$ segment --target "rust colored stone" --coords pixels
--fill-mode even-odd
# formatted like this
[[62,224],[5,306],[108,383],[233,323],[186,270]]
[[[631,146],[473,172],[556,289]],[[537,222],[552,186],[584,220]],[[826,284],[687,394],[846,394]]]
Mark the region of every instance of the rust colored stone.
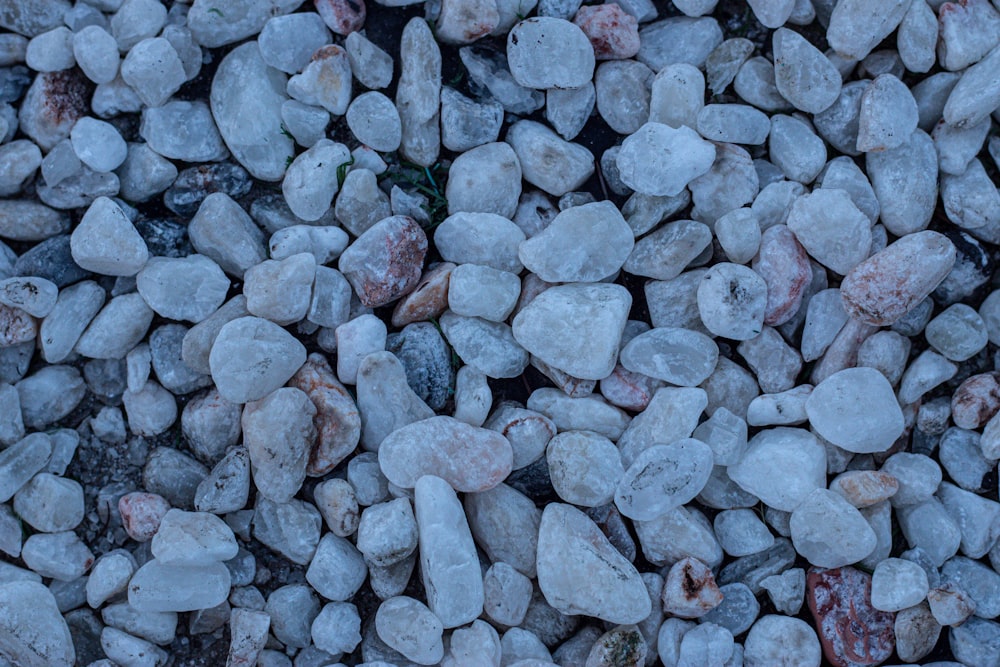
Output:
[[414,290],[409,294],[399,301],[393,313],[391,322],[394,327],[402,328],[408,324],[415,322],[423,321],[440,316],[448,307],[448,293],[451,271],[457,266],[449,262],[442,262],[425,272]]
[[336,34],[344,36],[361,29],[366,19],[366,5],[364,0],[314,0],[317,11],[327,26]]
[[313,422],[318,435],[311,449],[306,472],[310,476],[321,476],[327,474],[356,449],[361,433],[361,418],[355,402],[345,387],[336,378],[328,362],[321,354],[313,353],[287,384],[306,393],[317,409]]
[[764,280],[767,286],[767,303],[765,311],[764,324],[771,326],[779,326],[793,317],[801,305],[803,296],[812,278],[812,273],[807,253],[786,225],[776,225],[765,230],[762,236],[758,255],[753,260],[752,267]]
[[873,667],[891,657],[895,647],[894,614],[877,610],[871,604],[871,575],[850,567],[833,569],[811,568],[807,575],[807,603],[814,618],[825,656],[836,667]]
[[1000,411],[1000,373],[990,372],[969,377],[958,387],[952,398],[952,418],[956,426],[966,429],[976,429],[987,422]]
[[576,14],[574,21],[584,32],[594,48],[596,59],[603,60],[630,58],[638,53],[640,42],[637,19],[621,9],[615,2],[598,5],[589,5],[581,7]]
[[362,234],[340,257],[339,268],[354,288],[362,304],[373,308],[386,305],[413,291],[420,281],[423,262],[428,249],[428,241],[424,230],[409,216],[392,216],[381,221]]

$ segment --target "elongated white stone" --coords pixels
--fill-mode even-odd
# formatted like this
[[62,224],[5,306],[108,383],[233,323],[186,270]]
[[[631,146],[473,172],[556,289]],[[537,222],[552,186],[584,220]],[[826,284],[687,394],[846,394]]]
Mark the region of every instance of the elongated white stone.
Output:
[[453,628],[473,621],[482,613],[484,600],[483,580],[475,545],[463,508],[455,492],[445,480],[432,475],[424,475],[417,482],[414,491],[414,503],[418,532],[421,572],[429,606],[446,628]]

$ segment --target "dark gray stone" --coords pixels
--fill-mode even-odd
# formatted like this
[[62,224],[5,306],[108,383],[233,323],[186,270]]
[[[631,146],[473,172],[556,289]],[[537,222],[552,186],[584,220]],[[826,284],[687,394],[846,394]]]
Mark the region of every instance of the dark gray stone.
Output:
[[454,392],[455,372],[452,366],[451,350],[438,330],[433,324],[426,322],[408,324],[401,332],[390,335],[387,339],[387,349],[399,359],[405,370],[408,384],[412,390],[434,410],[441,410]]

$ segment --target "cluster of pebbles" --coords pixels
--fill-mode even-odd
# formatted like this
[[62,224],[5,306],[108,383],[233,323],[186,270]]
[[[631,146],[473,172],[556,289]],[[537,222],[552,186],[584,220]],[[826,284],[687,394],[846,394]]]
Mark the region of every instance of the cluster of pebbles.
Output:
[[0,665],[21,667],[207,665],[251,666],[644,667],[866,667],[884,663],[1000,667],[1000,415],[1000,290],[992,291],[1000,222],[1000,0],[626,0],[581,6],[580,0],[346,0],[2,0],[0,13],[0,269]]

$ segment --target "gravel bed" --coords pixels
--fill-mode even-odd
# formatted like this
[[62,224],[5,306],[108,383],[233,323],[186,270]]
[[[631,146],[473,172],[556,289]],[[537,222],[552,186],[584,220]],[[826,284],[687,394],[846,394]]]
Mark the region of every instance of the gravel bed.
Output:
[[995,275],[1000,224],[1000,0],[624,0],[593,4],[565,0],[0,0],[0,667],[410,667],[790,667],[904,665],[1000,667],[1000,281]]

